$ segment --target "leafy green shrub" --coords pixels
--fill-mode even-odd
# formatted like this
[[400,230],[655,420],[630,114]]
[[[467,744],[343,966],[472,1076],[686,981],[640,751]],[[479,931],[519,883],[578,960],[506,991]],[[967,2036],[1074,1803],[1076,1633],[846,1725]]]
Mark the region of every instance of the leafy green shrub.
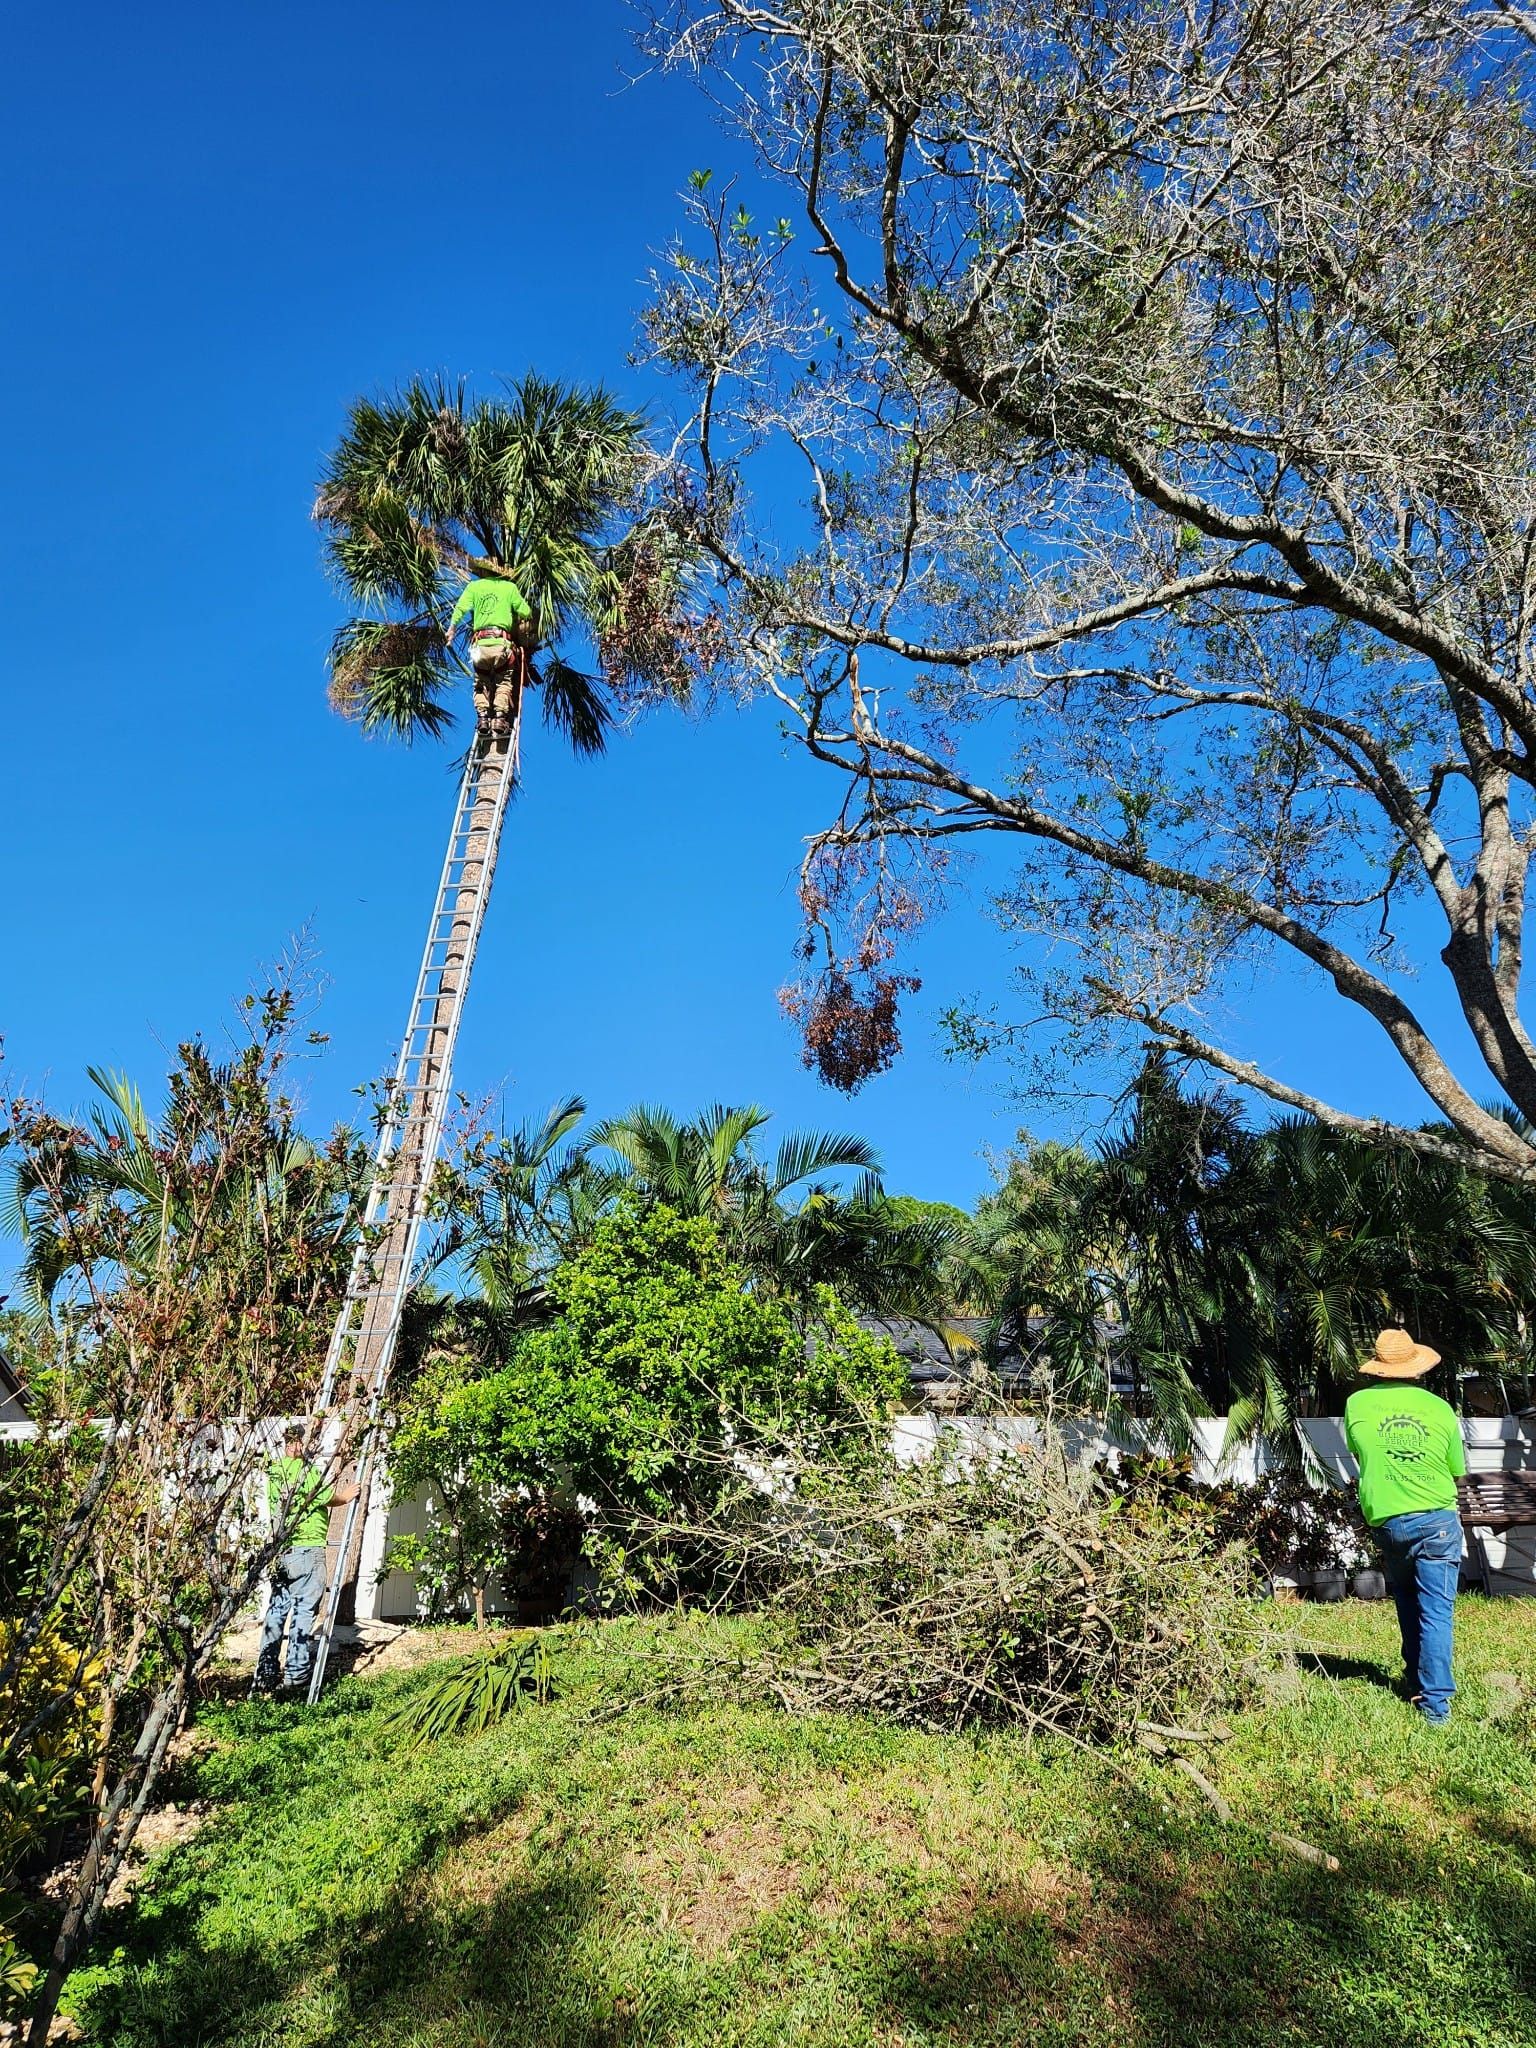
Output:
[[1177,1514],[1206,1529],[1212,1544],[1240,1543],[1251,1553],[1256,1575],[1300,1578],[1315,1571],[1359,1568],[1374,1556],[1371,1538],[1352,1494],[1334,1486],[1315,1483],[1297,1468],[1284,1468],[1263,1474],[1250,1484],[1208,1484],[1195,1479],[1191,1460],[1146,1456],[1122,1459],[1116,1469],[1102,1468],[1106,1484],[1145,1514],[1159,1511]]
[[901,1396],[905,1376],[889,1344],[864,1332],[830,1290],[819,1290],[808,1331],[803,1331],[780,1302],[748,1293],[741,1270],[727,1259],[713,1225],[657,1207],[644,1214],[625,1209],[602,1225],[589,1248],[554,1275],[549,1288],[561,1311],[551,1326],[528,1337],[503,1375],[506,1455],[529,1483],[545,1483],[557,1472],[591,1496],[658,1509],[693,1500],[717,1479],[711,1454],[728,1441],[741,1444],[791,1431],[804,1434],[873,1409],[884,1412]]
[[[101,1663],[71,1644],[57,1626],[49,1626],[28,1649],[0,1692],[0,1755],[11,1754],[15,1761],[0,1773],[0,2014],[19,2007],[35,1987],[38,1973],[13,1932],[24,1903],[9,1889],[20,1873],[48,1854],[49,1839],[85,1806],[102,1720]],[[0,1671],[9,1665],[20,1634],[15,1622],[0,1622]]]
[[504,1368],[481,1375],[469,1360],[437,1360],[402,1405],[390,1453],[396,1491],[429,1488],[433,1503],[428,1533],[395,1545],[391,1560],[419,1574],[429,1608],[448,1613],[470,1593],[480,1601],[492,1575],[514,1579],[528,1568],[535,1526],[587,1499],[620,1524],[627,1513],[689,1513],[708,1505],[721,1483],[720,1455],[792,1435],[803,1444],[857,1415],[889,1413],[904,1390],[904,1372],[888,1341],[869,1336],[830,1290],[817,1290],[813,1320],[804,1330],[779,1301],[751,1293],[709,1221],[625,1205],[600,1225],[587,1249],[550,1276],[549,1292],[558,1312],[550,1325],[525,1336]]
[[1281,1470],[1262,1475],[1253,1485],[1224,1487],[1214,1491],[1219,1511],[1217,1526],[1223,1534],[1248,1545],[1265,1574],[1299,1578],[1318,1570],[1356,1570],[1375,1558],[1373,1541],[1353,1495],[1336,1487],[1311,1484],[1299,1470]]
[[503,1514],[516,1482],[509,1482],[501,1447],[501,1396],[494,1379],[479,1377],[471,1360],[445,1353],[431,1360],[412,1386],[401,1407],[390,1444],[389,1463],[392,1484],[397,1494],[426,1490],[426,1528],[394,1539],[385,1563],[415,1575],[419,1610],[430,1619],[445,1619],[461,1611],[466,1600],[472,1600],[478,1624],[484,1624],[489,1589],[503,1561]]

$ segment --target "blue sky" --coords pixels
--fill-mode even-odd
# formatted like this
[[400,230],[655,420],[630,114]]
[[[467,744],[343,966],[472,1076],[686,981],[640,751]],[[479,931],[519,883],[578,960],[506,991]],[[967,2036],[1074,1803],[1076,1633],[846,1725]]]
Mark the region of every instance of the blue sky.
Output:
[[[326,710],[322,655],[339,614],[307,516],[314,476],[351,397],[427,369],[486,383],[530,365],[567,379],[605,378],[654,407],[666,397],[625,366],[648,262],[680,218],[675,195],[691,168],[727,159],[702,100],[681,80],[627,81],[629,16],[617,0],[453,8],[345,4],[29,8],[11,25],[0,151],[7,196],[0,399],[9,516],[0,561],[8,876],[0,1007],[9,1076],[75,1102],[90,1060],[155,1081],[176,1038],[221,1024],[234,997],[305,927],[328,985],[318,1023],[332,1035],[306,1082],[316,1122],[349,1112],[352,1086],[392,1062],[452,805],[451,749],[366,743]],[[603,764],[574,765],[540,729],[531,734],[461,1052],[458,1082],[476,1097],[504,1088],[513,1119],[577,1089],[600,1115],[647,1098],[687,1111],[716,1099],[761,1101],[790,1123],[861,1129],[882,1148],[891,1186],[968,1203],[987,1181],[982,1151],[1006,1143],[1021,1118],[1002,1072],[958,1070],[941,1059],[933,1019],[955,995],[1005,986],[1004,944],[974,909],[959,908],[924,940],[904,1060],[848,1105],[806,1075],[774,994],[791,971],[799,842],[825,817],[832,791],[780,742],[772,715],[730,711],[703,722],[670,715],[621,739]],[[1260,1056],[1305,1050],[1308,1075],[1348,1101],[1417,1115],[1416,1101],[1365,1036],[1282,980],[1254,992],[1249,1045]]]

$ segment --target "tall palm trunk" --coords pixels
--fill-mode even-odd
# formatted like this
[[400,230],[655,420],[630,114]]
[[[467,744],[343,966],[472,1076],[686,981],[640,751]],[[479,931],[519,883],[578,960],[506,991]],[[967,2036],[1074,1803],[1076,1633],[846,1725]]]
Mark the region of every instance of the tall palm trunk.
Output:
[[[353,1442],[377,1408],[386,1351],[397,1333],[396,1294],[409,1286],[413,1223],[435,1163],[438,1110],[451,1083],[450,1063],[457,1018],[468,990],[477,935],[476,905],[485,876],[481,918],[488,906],[506,808],[500,802],[503,782],[515,782],[527,664],[521,649],[510,737],[480,739],[477,774],[463,864],[449,916],[444,955],[426,1026],[421,1086],[406,1108],[405,1123],[391,1169],[387,1214],[375,1257],[374,1278],[355,1349],[348,1392],[341,1398],[345,1439]],[[376,1436],[368,1435],[355,1473],[361,1496],[338,1568],[334,1620],[349,1621],[355,1617],[356,1586],[376,1451]]]

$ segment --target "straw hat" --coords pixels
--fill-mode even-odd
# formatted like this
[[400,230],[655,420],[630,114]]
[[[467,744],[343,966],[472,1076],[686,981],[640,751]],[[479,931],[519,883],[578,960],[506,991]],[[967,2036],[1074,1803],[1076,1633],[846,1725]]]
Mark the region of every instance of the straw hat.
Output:
[[1440,1362],[1440,1354],[1426,1346],[1416,1343],[1405,1329],[1391,1328],[1378,1332],[1373,1356],[1362,1363],[1360,1370],[1364,1374],[1387,1379],[1407,1379],[1419,1377]]

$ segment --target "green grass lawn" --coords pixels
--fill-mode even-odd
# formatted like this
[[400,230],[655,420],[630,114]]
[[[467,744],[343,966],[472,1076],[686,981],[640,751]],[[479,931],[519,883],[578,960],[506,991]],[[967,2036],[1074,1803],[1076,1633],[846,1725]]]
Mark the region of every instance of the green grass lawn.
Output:
[[[845,1720],[800,1721],[734,1706],[670,1712],[643,1705],[594,1721],[592,1696],[625,1653],[626,1630],[605,1631],[562,1697],[473,1740],[393,1755],[380,1728],[380,1705],[416,1677],[342,1684],[320,1709],[267,1705],[214,1708],[176,1794],[216,1802],[200,1834],[160,1857],[132,1902],[111,1916],[95,1963],[73,1979],[68,2004],[93,2042],[321,2048],[641,2048],[881,2048],[997,2044],[1331,2044],[1359,2048],[1506,2048],[1536,2042],[1536,1787],[1528,1712],[1508,1713],[1487,1671],[1513,1672],[1536,1700],[1536,1604],[1464,1600],[1459,1614],[1460,1701],[1451,1730],[1429,1731],[1394,1694],[1393,1620],[1387,1605],[1277,1610],[1321,1660],[1289,1697],[1237,1719],[1234,1740],[1202,1760],[1235,1811],[1224,1829],[1187,1782],[1139,1760],[1124,1775],[1072,1750],[1011,1737],[931,1738]],[[1277,1850],[1268,1830],[1300,1835],[1340,1858],[1334,1875]]]

